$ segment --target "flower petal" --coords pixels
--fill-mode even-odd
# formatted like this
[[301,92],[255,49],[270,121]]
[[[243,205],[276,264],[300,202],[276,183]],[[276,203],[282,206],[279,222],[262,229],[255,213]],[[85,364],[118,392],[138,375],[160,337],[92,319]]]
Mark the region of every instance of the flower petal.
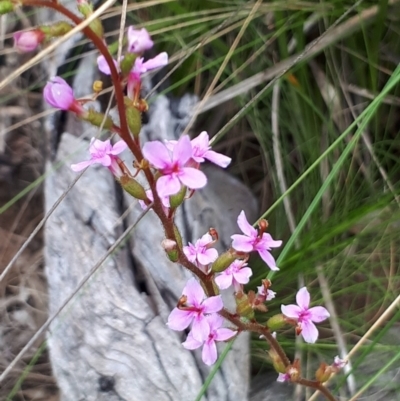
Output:
[[199,306],[202,302],[205,296],[204,290],[203,289],[197,280],[193,277],[189,279],[185,287],[181,293],[187,297],[187,303],[190,305],[195,306]]
[[142,67],[147,71],[149,71],[157,68],[162,67],[168,64],[168,55],[166,52],[162,52],[155,57],[144,62]]
[[230,237],[233,241],[232,243],[232,247],[236,250],[240,252],[248,252],[246,253],[253,251],[253,244],[254,240],[251,238],[247,236],[239,234],[235,234]]
[[210,333],[210,328],[206,318],[204,315],[197,315],[194,320],[193,323],[191,332],[194,339],[198,341],[204,342],[208,337]]
[[270,269],[274,271],[278,271],[279,269],[276,265],[276,264],[275,260],[271,254],[271,253],[264,249],[257,249],[258,252],[261,257],[264,261],[269,267]]
[[315,325],[310,321],[303,321],[301,325],[302,331],[301,333],[306,343],[315,343],[318,338],[318,331]]
[[327,309],[321,306],[317,306],[309,309],[308,311],[310,314],[310,320],[316,323],[322,322],[323,321],[330,317],[330,315]]
[[163,143],[159,141],[151,141],[144,144],[142,151],[144,156],[152,165],[158,169],[163,169],[171,164],[171,157],[169,152]]
[[232,159],[229,157],[211,150],[209,150],[204,154],[204,158],[217,165],[223,168],[225,168],[230,164]]
[[238,217],[237,221],[238,225],[241,230],[245,235],[254,239],[257,237],[257,230],[249,224],[244,211],[242,210]]
[[222,273],[215,278],[215,282],[217,285],[221,290],[229,288],[232,284],[232,282],[233,276],[230,274],[226,274]]
[[170,174],[172,175],[167,175],[159,177],[156,183],[156,186],[157,192],[160,198],[161,198],[176,194],[181,188],[181,184],[178,178],[175,174]]
[[93,160],[89,160],[87,161],[83,161],[76,164],[73,164],[70,166],[73,171],[76,172],[82,171],[82,170],[91,165],[94,163]]
[[299,306],[304,310],[308,309],[310,302],[310,295],[306,287],[303,287],[297,292],[296,297],[296,301]]
[[298,319],[301,314],[302,311],[300,307],[296,305],[290,304],[292,305],[281,305],[281,310],[284,315],[289,318],[296,319]]
[[175,162],[179,162],[182,167],[192,156],[192,146],[188,135],[183,135],[175,145],[173,148],[173,153],[172,160]]
[[237,332],[227,328],[221,328],[217,330],[217,335],[215,336],[215,340],[218,341],[225,341],[230,339],[234,336],[235,336]]
[[189,326],[193,319],[193,314],[190,312],[181,310],[177,308],[174,308],[169,315],[167,324],[170,329],[180,331],[185,329]]
[[186,167],[185,167],[179,175],[179,178],[182,183],[190,189],[198,189],[204,187],[207,183],[207,178],[204,173],[194,168]]
[[206,249],[203,253],[199,253],[197,254],[197,258],[200,264],[205,265],[207,265],[214,262],[218,257],[218,252],[216,249],[212,248],[208,249]]
[[197,340],[193,337],[192,332],[190,332],[185,342],[182,343],[182,344],[186,349],[193,350],[198,348],[202,346],[203,342]]
[[[111,75],[111,71],[109,66],[104,56],[103,57],[102,55],[97,58],[97,62],[98,68],[103,74],[107,75]],[[117,70],[118,71],[119,71],[119,67],[117,62],[114,58],[113,61],[113,62]]]
[[246,268],[242,268],[237,272],[236,272],[233,274],[234,278],[238,283],[242,284],[246,284],[248,283],[250,278],[252,275],[252,269],[248,267],[244,267]]
[[113,145],[111,152],[110,150],[110,154],[115,155],[117,155],[123,152],[128,147],[126,143],[122,140],[121,140],[117,142]]
[[209,366],[213,365],[217,359],[217,350],[216,345],[214,341],[209,341],[204,344],[202,352],[202,359],[205,364]]
[[220,295],[216,295],[218,296],[213,296],[204,300],[203,304],[204,308],[204,313],[214,313],[220,311],[223,307],[223,303],[222,299]]

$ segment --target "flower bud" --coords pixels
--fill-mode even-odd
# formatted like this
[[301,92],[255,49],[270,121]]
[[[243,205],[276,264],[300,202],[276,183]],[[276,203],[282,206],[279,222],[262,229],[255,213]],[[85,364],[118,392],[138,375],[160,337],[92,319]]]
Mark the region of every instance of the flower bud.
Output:
[[40,29],[46,36],[48,38],[56,37],[60,37],[72,30],[73,26],[65,21],[61,21],[54,24],[41,26]]
[[10,1],[4,0],[6,1],[0,1],[0,15],[3,15],[14,11],[14,4]]
[[236,254],[228,250],[217,258],[212,265],[211,270],[214,272],[222,272],[228,268],[232,263],[233,261],[237,259],[237,258]]
[[[86,0],[78,0],[77,3],[77,7],[80,13],[86,18],[93,14],[93,4],[89,2]],[[104,32],[102,24],[100,20],[99,19],[95,19],[95,20],[91,22],[89,26],[92,30],[95,33],[101,38],[103,38]]]
[[141,184],[139,184],[136,180],[131,177],[127,175],[123,175],[119,180],[120,183],[123,189],[132,196],[137,199],[143,200],[147,200],[146,192],[145,191]]
[[180,190],[176,194],[172,195],[169,197],[170,203],[170,207],[175,209],[180,206],[183,202],[185,198],[187,190],[186,186],[184,186],[182,185]]
[[123,59],[120,63],[120,68],[123,76],[128,76],[128,75],[132,69],[134,64],[137,57],[137,55],[133,53],[127,53]]
[[174,263],[178,261],[178,255],[177,244],[175,241],[168,239],[164,239],[162,242],[162,246],[166,252],[169,259]]
[[323,362],[322,362],[315,374],[315,379],[321,383],[324,383],[328,381],[331,376],[333,372],[333,371],[332,367]]
[[283,314],[278,314],[273,316],[269,319],[268,320],[266,324],[268,328],[270,328],[271,331],[275,331],[280,329],[287,323]]
[[278,354],[275,350],[276,349],[271,348],[268,352],[275,370],[279,373],[286,373],[286,367],[282,360]]
[[141,120],[141,115],[138,109],[132,105],[132,101],[129,98],[125,97],[124,100],[126,113],[126,117],[129,129],[132,135],[136,138],[138,137],[141,130],[142,125]]
[[183,244],[181,235],[176,225],[174,223],[174,228],[173,226],[175,236],[177,241],[177,243],[180,249],[184,248],[183,247]]
[[92,125],[100,127],[101,126],[105,129],[110,130],[113,126],[114,124],[112,119],[108,116],[106,116],[102,113],[98,112],[93,109],[89,109],[86,115],[82,115],[81,118],[91,123]]
[[103,82],[99,80],[98,80],[94,81],[94,82],[92,87],[94,92],[96,93],[100,93],[103,89]]
[[249,300],[247,295],[242,292],[235,293],[236,309],[237,314],[250,320],[254,319],[254,312],[250,301]]
[[33,30],[16,32],[13,34],[14,42],[14,46],[19,52],[24,53],[30,52],[34,50],[38,47],[40,43],[42,43],[45,38],[45,34],[39,29],[35,29]]

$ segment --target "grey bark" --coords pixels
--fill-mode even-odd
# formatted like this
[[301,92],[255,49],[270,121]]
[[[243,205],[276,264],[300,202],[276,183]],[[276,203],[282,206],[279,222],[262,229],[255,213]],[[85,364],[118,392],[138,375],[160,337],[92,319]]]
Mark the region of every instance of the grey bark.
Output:
[[[160,244],[163,238],[163,230],[152,211],[135,227],[125,245],[112,254],[53,323],[48,334],[48,343],[52,365],[64,401],[89,400],[194,400],[210,370],[203,363],[199,352],[194,353],[183,348],[184,333],[172,332],[166,325],[168,314],[176,304],[189,275],[182,267],[168,261]],[[124,195],[107,169],[93,166],[87,170],[48,220],[45,231],[46,246],[45,250],[46,268],[49,290],[49,311],[52,315],[101,256],[105,254],[127,226],[137,219],[142,210],[135,199]],[[185,203],[177,217],[185,241],[195,241],[211,227],[217,228],[221,237],[220,250],[225,250],[230,244],[230,236],[237,231],[236,218],[243,208],[252,220],[256,217],[256,202],[248,189],[226,172],[217,168],[206,168],[209,184]],[[70,164],[87,158],[88,141],[84,139],[95,135],[97,130],[69,116],[57,150],[55,160],[48,164],[47,172],[51,171],[45,185],[46,211],[62,195],[77,176],[70,168]],[[249,363],[248,336],[241,333],[211,384],[203,400],[247,400],[249,377]],[[196,99],[188,95],[176,103],[172,111],[170,100],[160,95],[150,109],[149,122],[143,129],[142,140],[155,139],[176,139],[188,119]],[[78,96],[89,93],[91,84],[95,78],[94,59],[89,57],[76,76],[74,85]],[[47,125],[50,131],[56,129],[58,118],[52,118]],[[233,308],[233,297],[227,297],[226,306]],[[83,133],[83,139],[75,138]]]

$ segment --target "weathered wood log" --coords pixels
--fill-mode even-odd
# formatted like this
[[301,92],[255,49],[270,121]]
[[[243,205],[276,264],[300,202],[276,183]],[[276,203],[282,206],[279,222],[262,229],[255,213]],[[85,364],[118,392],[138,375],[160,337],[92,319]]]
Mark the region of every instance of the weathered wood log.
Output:
[[[165,323],[169,313],[176,303],[189,275],[183,268],[168,261],[160,244],[163,238],[163,229],[151,210],[134,229],[124,245],[108,258],[67,307],[52,324],[48,339],[52,366],[62,394],[62,400],[194,400],[210,369],[204,365],[198,352],[193,353],[183,348],[181,343],[186,335],[169,330]],[[101,256],[105,254],[127,226],[136,221],[142,211],[135,199],[124,195],[107,169],[91,167],[82,176],[57,208],[47,223],[45,231],[46,245],[45,252],[50,314],[55,313],[66,298]],[[220,250],[226,249],[230,243],[230,235],[238,231],[235,220],[241,209],[245,209],[251,220],[255,218],[256,202],[247,188],[222,169],[208,167],[206,173],[209,179],[208,185],[185,203],[177,217],[177,224],[183,233],[184,241],[194,241],[213,226],[220,234]],[[89,142],[75,137],[82,134],[87,138],[96,135],[96,130],[70,116],[57,149],[56,159],[48,165],[48,171],[61,163],[61,167],[53,171],[46,181],[45,194],[47,211],[78,176],[69,167],[70,163],[85,159]],[[248,336],[241,333],[211,384],[203,400],[247,400],[249,377]],[[143,140],[176,138],[189,118],[195,99],[189,95],[174,104],[177,109],[171,110],[170,100],[160,95],[150,109],[148,124],[144,126],[141,135]],[[90,66],[95,62],[89,57],[76,76],[74,85],[79,94],[88,93],[96,74]],[[233,307],[231,296],[226,306]],[[57,126],[54,119],[48,126]]]

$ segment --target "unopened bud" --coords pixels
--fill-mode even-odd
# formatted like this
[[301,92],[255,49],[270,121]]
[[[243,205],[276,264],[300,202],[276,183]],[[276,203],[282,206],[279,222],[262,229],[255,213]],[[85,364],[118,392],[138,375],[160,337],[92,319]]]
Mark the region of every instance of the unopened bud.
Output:
[[97,81],[94,81],[93,86],[93,91],[96,93],[98,93],[102,91],[103,89],[103,82],[99,80],[95,80]]
[[[92,3],[87,1],[88,0],[78,0],[77,3],[77,7],[80,13],[86,18],[93,14],[93,5]],[[95,19],[95,20],[91,22],[89,26],[93,31],[95,33],[101,38],[103,38],[104,32],[102,24],[100,20],[99,19]]]
[[129,129],[134,138],[138,138],[139,135],[141,130],[142,125],[141,120],[141,114],[138,109],[133,106],[131,100],[127,98],[125,98],[125,103],[126,117]]
[[278,354],[275,350],[276,349],[271,348],[268,352],[275,370],[279,373],[286,373],[286,367],[282,360]]
[[235,294],[236,307],[236,311],[239,316],[244,317],[247,319],[252,320],[254,319],[254,311],[250,302],[247,295],[242,292],[239,292]]
[[45,25],[40,27],[40,30],[45,34],[47,38],[58,37],[60,37],[64,35],[73,29],[72,25],[65,21],[60,21],[51,25]]
[[132,53],[128,53],[126,54],[125,54],[124,58],[120,63],[120,68],[123,76],[127,76],[130,72],[132,69],[134,64],[137,57],[137,54]]
[[286,321],[283,314],[278,314],[273,316],[269,319],[268,320],[266,324],[268,328],[270,328],[271,331],[275,331],[281,329],[286,323]]
[[45,34],[39,29],[35,29],[33,30],[16,32],[13,34],[14,42],[14,47],[21,53],[27,53],[35,50],[39,45],[39,44],[43,42],[45,38]]
[[0,15],[3,15],[14,11],[14,4],[10,1],[0,1]]
[[180,206],[183,202],[185,198],[187,190],[186,186],[184,186],[182,185],[180,189],[176,194],[172,195],[169,197],[170,205],[171,208],[175,209]]
[[328,381],[331,376],[333,372],[333,371],[332,367],[323,362],[319,367],[316,372],[315,375],[316,380],[320,382],[320,383],[324,383]]
[[143,200],[147,200],[147,196],[145,191],[141,184],[139,184],[136,180],[131,177],[127,175],[123,175],[119,180],[120,183],[123,189],[132,196],[137,199]]
[[90,122],[92,125],[100,127],[101,126],[105,129],[110,130],[113,126],[114,124],[112,120],[109,116],[106,116],[102,113],[98,112],[93,109],[89,109],[85,116],[81,116],[86,121]]
[[212,265],[211,270],[214,272],[222,272],[228,268],[237,257],[236,254],[228,250],[217,258]]
[[260,228],[261,231],[264,232],[267,230],[268,226],[269,225],[267,220],[263,219],[261,220],[260,220],[258,224]]
[[178,255],[177,244],[175,241],[168,239],[164,239],[162,242],[162,246],[166,252],[169,259],[173,262],[177,262],[178,260]]
[[173,227],[176,240],[177,240],[177,243],[180,249],[182,249],[183,246],[182,237],[176,225],[174,223],[174,227]]

